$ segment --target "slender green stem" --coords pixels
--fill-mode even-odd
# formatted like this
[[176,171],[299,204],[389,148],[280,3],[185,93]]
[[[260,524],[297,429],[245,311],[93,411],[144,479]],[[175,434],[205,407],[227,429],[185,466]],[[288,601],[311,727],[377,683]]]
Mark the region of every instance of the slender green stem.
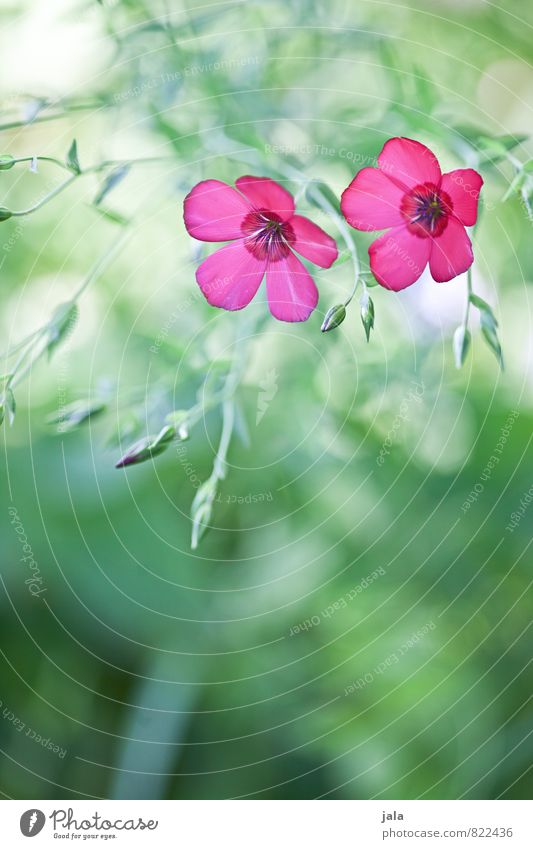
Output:
[[284,173],[289,177],[293,177],[303,181],[307,184],[307,188],[310,195],[312,195],[317,203],[334,222],[344,241],[347,249],[350,254],[354,271],[354,282],[352,290],[345,303],[347,307],[355,295],[360,279],[361,272],[359,259],[354,239],[343,217],[337,211],[315,182],[309,178],[296,168],[280,163],[279,170]]
[[533,222],[533,209],[527,191],[522,191],[521,195],[529,220]]
[[231,367],[225,380],[223,392],[224,400],[222,405],[223,423],[219,445],[213,467],[213,472],[218,479],[224,479],[226,472],[227,453],[229,448],[235,420],[235,400],[234,396],[245,368],[243,349],[247,341],[246,337],[253,325],[249,324],[245,319],[237,338]]
[[[15,121],[11,121],[0,125],[0,131],[15,129],[23,127],[30,127],[36,124],[60,119],[66,117],[70,112],[83,111],[87,111],[93,109],[101,109],[107,105],[102,102],[93,102],[95,103],[82,104],[65,106],[63,110],[52,114],[41,114],[30,120],[19,119]],[[43,109],[48,108],[44,105]]]
[[61,183],[52,190],[32,206],[24,210],[14,211],[11,213],[13,217],[22,217],[32,213],[40,209],[51,200],[62,192],[72,184],[76,180],[79,175],[74,173],[71,177]]
[[42,333],[43,329],[42,327],[37,330],[23,338],[21,341],[7,349],[0,355],[0,359],[4,360],[9,358],[13,356],[16,352],[25,347],[33,340]]
[[66,171],[72,171],[67,164],[56,158],[42,155],[38,155],[34,156],[14,157],[13,160],[13,164],[17,164],[27,162],[31,162],[35,161],[40,162],[46,162],[54,164]]
[[224,479],[226,475],[227,455],[232,436],[235,418],[235,401],[233,395],[225,400],[222,407],[222,419],[223,423],[220,440],[213,467],[213,474],[217,480]]
[[43,340],[39,349],[37,345],[38,340],[23,353],[16,362],[11,375],[6,385],[12,389],[16,387],[23,379],[33,366],[45,352],[47,348],[47,342],[44,338],[44,334],[39,339]]
[[467,296],[464,315],[463,320],[463,326],[466,330],[468,326],[470,312],[471,302],[470,298],[473,293],[472,278],[472,267],[471,265],[467,272]]
[[210,520],[214,500],[216,496],[218,483],[225,478],[227,469],[227,458],[235,423],[235,394],[246,365],[242,352],[243,347],[247,340],[247,335],[248,326],[245,318],[237,335],[231,366],[226,376],[223,389],[221,394],[223,398],[222,409],[222,428],[218,448],[215,455],[211,474],[199,490],[192,504],[192,525],[191,548],[196,549],[202,534]]
[[[171,161],[175,161],[175,157],[171,156],[163,157],[147,157],[117,160],[107,160],[92,166],[83,169],[76,173],[71,174],[71,176],[53,189],[32,206],[23,210],[11,211],[12,217],[22,217],[37,211],[66,189],[79,178],[89,174],[99,173],[109,168],[124,166],[130,166],[142,164],[151,164]],[[69,167],[63,165],[60,161],[50,157],[36,157],[39,159],[52,162],[65,168],[70,171]],[[24,157],[15,161],[30,161],[34,157]]]

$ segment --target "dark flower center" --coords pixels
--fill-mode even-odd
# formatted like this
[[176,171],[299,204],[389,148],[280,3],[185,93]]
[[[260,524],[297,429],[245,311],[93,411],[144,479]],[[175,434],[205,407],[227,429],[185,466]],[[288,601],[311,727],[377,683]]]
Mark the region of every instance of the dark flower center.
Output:
[[449,216],[453,209],[453,204],[449,195],[432,182],[427,182],[416,186],[403,196],[400,207],[400,211],[406,220],[409,231],[416,235],[423,237],[439,237],[447,227]]
[[295,241],[294,231],[289,223],[284,221],[274,212],[264,209],[260,209],[247,214],[243,220],[241,227],[245,237],[244,242],[245,246],[258,260],[277,261],[287,256],[290,251],[290,247]]

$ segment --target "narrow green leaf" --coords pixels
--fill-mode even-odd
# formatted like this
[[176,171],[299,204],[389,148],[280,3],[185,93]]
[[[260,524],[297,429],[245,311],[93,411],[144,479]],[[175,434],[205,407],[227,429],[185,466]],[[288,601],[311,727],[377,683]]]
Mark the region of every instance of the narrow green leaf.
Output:
[[93,205],[92,208],[103,218],[121,226],[126,226],[130,224],[132,220],[113,210],[106,209],[100,206]]
[[195,512],[192,516],[191,549],[195,550],[208,529],[208,524],[211,517],[212,508],[210,503],[205,503],[195,511]]
[[81,169],[78,157],[77,142],[75,138],[72,142],[67,154],[67,166],[76,174],[81,174]]
[[107,195],[122,182],[127,175],[130,169],[129,164],[124,164],[113,169],[106,177],[93,202],[95,206],[99,206]]
[[73,329],[79,317],[79,310],[77,304],[71,302],[67,302],[57,307],[52,317],[49,328],[48,335],[48,340],[46,348],[49,357],[51,357],[55,350],[60,345]]
[[418,102],[426,114],[430,114],[438,101],[438,96],[434,84],[429,78],[425,76],[425,71],[419,66],[415,65],[414,70],[414,79],[417,98]]
[[502,369],[504,367],[502,350],[498,335],[496,326],[491,316],[484,312],[481,312],[481,326],[482,334],[488,346],[494,353]]
[[213,474],[209,479],[202,484],[198,490],[191,506],[191,516],[192,524],[191,545],[192,549],[196,549],[199,542],[206,532],[212,513],[212,507],[217,491],[217,479]]
[[508,135],[493,137],[483,134],[479,136],[477,141],[480,154],[480,162],[495,164],[505,158],[510,150],[528,139],[528,135],[520,135],[514,136]]
[[494,314],[491,306],[483,299],[479,296],[471,292],[470,297],[470,303],[480,310],[482,314],[489,316],[496,327],[498,326],[498,322]]
[[527,175],[523,171],[519,171],[515,176],[511,182],[507,190],[502,198],[502,202],[506,201],[514,194],[520,191],[522,187],[527,179]]
[[338,197],[328,185],[320,181],[312,180],[306,187],[305,192],[305,196],[309,203],[323,210],[323,201],[319,196],[321,195],[328,205],[332,207],[336,212],[340,212],[340,205]]
[[13,392],[10,387],[7,387],[4,393],[3,405],[8,416],[9,425],[12,426],[15,418],[16,408],[16,403],[15,398]]

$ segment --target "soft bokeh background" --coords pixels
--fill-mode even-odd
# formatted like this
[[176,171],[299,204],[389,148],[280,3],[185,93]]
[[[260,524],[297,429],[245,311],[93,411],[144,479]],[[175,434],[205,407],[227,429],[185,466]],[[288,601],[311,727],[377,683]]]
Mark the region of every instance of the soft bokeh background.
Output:
[[[133,167],[104,203],[133,223],[115,223],[91,206],[103,177],[86,175],[35,214],[0,223],[2,349],[41,326],[124,232],[131,234],[116,258],[80,299],[80,322],[49,360],[40,359],[16,389],[17,415],[2,452],[0,789],[7,798],[219,798],[526,798],[531,795],[531,505],[513,530],[505,529],[533,482],[530,443],[533,423],[530,290],[533,274],[533,227],[518,196],[502,201],[514,173],[507,157],[478,155],[487,138],[512,135],[516,160],[528,161],[533,98],[532,12],[519,0],[499,6],[472,0],[408,3],[283,0],[191,4],[130,1],[0,3],[1,153],[63,157],[76,136],[82,167],[109,159],[167,156],[167,160]],[[450,338],[463,315],[466,281],[437,285],[425,277],[400,296],[373,287],[377,325],[367,346],[355,301],[338,331],[320,334],[322,314],[351,290],[350,262],[316,275],[321,294],[319,309],[303,327],[264,321],[243,353],[246,369],[238,394],[238,419],[209,532],[192,553],[190,507],[199,482],[210,475],[220,429],[219,407],[200,420],[180,455],[175,445],[155,461],[120,472],[113,465],[133,437],[158,429],[168,411],[191,406],[206,377],[225,370],[241,325],[239,316],[210,309],[198,295],[193,271],[200,255],[183,228],[180,203],[192,184],[207,176],[231,181],[244,172],[276,174],[281,160],[328,184],[337,195],[392,135],[412,135],[435,149],[445,169],[482,162],[484,204],[476,235],[474,289],[491,303],[500,321],[505,373],[482,339],[472,310],[473,346],[462,370],[455,369]],[[64,178],[53,164],[42,163],[36,175],[24,164],[0,173],[0,204],[16,210],[32,205]],[[107,411],[71,433],[56,433],[46,418],[71,399],[105,399]],[[10,508],[15,509],[42,576],[42,593],[33,598]],[[333,221],[308,204],[301,182],[286,183],[309,213],[342,242]],[[498,464],[483,475],[511,414]],[[247,313],[259,321],[267,310],[262,295]],[[356,235],[363,261],[371,237]],[[377,462],[388,436],[391,452]]]

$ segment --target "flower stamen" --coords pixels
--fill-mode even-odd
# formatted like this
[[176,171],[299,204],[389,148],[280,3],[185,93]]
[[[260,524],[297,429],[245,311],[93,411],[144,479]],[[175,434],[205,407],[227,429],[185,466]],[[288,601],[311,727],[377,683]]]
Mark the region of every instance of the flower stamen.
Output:
[[453,204],[449,195],[435,184],[430,182],[417,185],[403,196],[400,207],[401,213],[407,222],[407,226],[410,232],[423,238],[440,236],[447,227],[449,216],[453,209]]
[[290,246],[296,241],[293,229],[289,223],[283,220],[275,213],[265,208],[248,213],[243,220],[241,227],[245,237],[244,242],[245,247],[253,254],[256,259],[272,262],[278,261],[288,255],[290,251]]

